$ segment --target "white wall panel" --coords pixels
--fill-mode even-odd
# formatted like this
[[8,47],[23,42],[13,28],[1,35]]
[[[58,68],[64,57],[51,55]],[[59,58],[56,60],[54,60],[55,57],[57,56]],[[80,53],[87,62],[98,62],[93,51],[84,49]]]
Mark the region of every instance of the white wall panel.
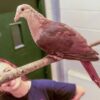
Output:
[[60,0],[60,5],[61,3],[60,7],[62,8],[66,8],[66,10],[100,10],[100,0]]
[[69,11],[64,9],[64,10],[61,11],[61,22],[71,25],[78,27],[84,28],[88,28],[91,29],[89,28],[100,30],[100,12],[99,11],[95,12],[97,11]]
[[[98,40],[100,40],[100,0],[60,0],[60,6],[61,22],[62,22],[72,27],[79,32],[87,40],[88,44],[92,43]],[[70,82],[79,84],[85,87],[86,89],[86,93],[82,100],[100,100],[100,89],[92,82],[94,81],[90,81],[90,77],[89,76],[79,61],[68,60],[64,60],[63,62],[64,68],[65,80]],[[98,62],[92,62],[92,63],[94,66],[100,77],[100,61],[96,61]],[[98,46],[93,48],[96,50],[99,54],[100,52],[100,46]],[[71,71],[73,72],[70,72]],[[82,77],[79,77],[80,76]]]

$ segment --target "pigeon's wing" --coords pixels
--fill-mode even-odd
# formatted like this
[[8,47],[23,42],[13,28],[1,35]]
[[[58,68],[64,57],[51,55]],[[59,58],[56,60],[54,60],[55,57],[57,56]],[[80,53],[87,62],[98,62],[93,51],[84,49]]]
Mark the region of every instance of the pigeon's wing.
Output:
[[38,46],[44,50],[46,52],[50,54],[58,56],[63,58],[70,59],[74,59],[78,60],[76,59],[82,60],[86,59],[95,60],[97,59],[97,53],[92,49],[87,44],[86,40],[77,32],[68,26],[65,25],[60,23],[54,22],[49,22],[51,23],[47,23],[43,25],[41,29],[42,29],[42,30],[39,40],[37,42]]

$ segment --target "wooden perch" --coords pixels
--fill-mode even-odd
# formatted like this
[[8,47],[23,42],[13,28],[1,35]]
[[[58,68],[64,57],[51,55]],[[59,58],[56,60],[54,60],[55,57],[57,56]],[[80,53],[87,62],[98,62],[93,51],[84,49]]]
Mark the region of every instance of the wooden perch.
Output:
[[42,68],[47,65],[57,61],[62,60],[60,58],[48,55],[48,56],[45,57],[39,60],[25,65],[21,67],[16,68],[7,72],[4,72],[4,74],[0,75],[0,86],[1,84],[16,78],[20,76],[22,76],[31,72],[39,69]]
[[[4,83],[11,80],[16,78],[20,76],[22,76],[29,73],[33,71],[35,71],[41,68],[42,68],[47,65],[60,60],[62,59],[52,56],[49,55],[37,61],[33,62],[29,64],[27,64],[21,67],[16,68],[13,70],[6,72],[3,73],[5,74],[0,75],[0,84]],[[92,47],[100,44],[100,41],[97,41],[93,43],[90,45]]]
[[98,41],[97,41],[89,45],[92,47],[99,45],[100,45],[100,40]]

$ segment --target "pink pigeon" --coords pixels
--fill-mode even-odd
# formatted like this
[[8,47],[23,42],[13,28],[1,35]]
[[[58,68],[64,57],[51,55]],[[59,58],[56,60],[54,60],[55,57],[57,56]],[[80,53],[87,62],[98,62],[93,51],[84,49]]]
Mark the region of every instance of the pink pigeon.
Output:
[[22,17],[27,21],[32,37],[34,41],[37,45],[40,48],[44,51],[49,55],[55,56],[63,59],[76,60],[80,61],[81,63],[84,67],[90,76],[92,80],[96,83],[99,88],[100,86],[100,79],[91,62],[91,61],[95,61],[99,60],[98,53],[94,50],[88,45],[86,40],[75,30],[69,26],[65,24],[58,22],[53,21],[48,19],[41,14],[29,5],[25,4],[21,4],[23,5],[19,5],[17,8],[14,20],[17,21]]

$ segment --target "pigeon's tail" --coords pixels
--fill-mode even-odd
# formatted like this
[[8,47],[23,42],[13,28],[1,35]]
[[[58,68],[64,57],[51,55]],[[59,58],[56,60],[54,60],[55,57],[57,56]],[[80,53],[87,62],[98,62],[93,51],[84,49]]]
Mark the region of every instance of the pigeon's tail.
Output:
[[81,61],[82,64],[88,73],[91,78],[96,84],[100,89],[100,79],[98,75],[91,62],[89,61]]

